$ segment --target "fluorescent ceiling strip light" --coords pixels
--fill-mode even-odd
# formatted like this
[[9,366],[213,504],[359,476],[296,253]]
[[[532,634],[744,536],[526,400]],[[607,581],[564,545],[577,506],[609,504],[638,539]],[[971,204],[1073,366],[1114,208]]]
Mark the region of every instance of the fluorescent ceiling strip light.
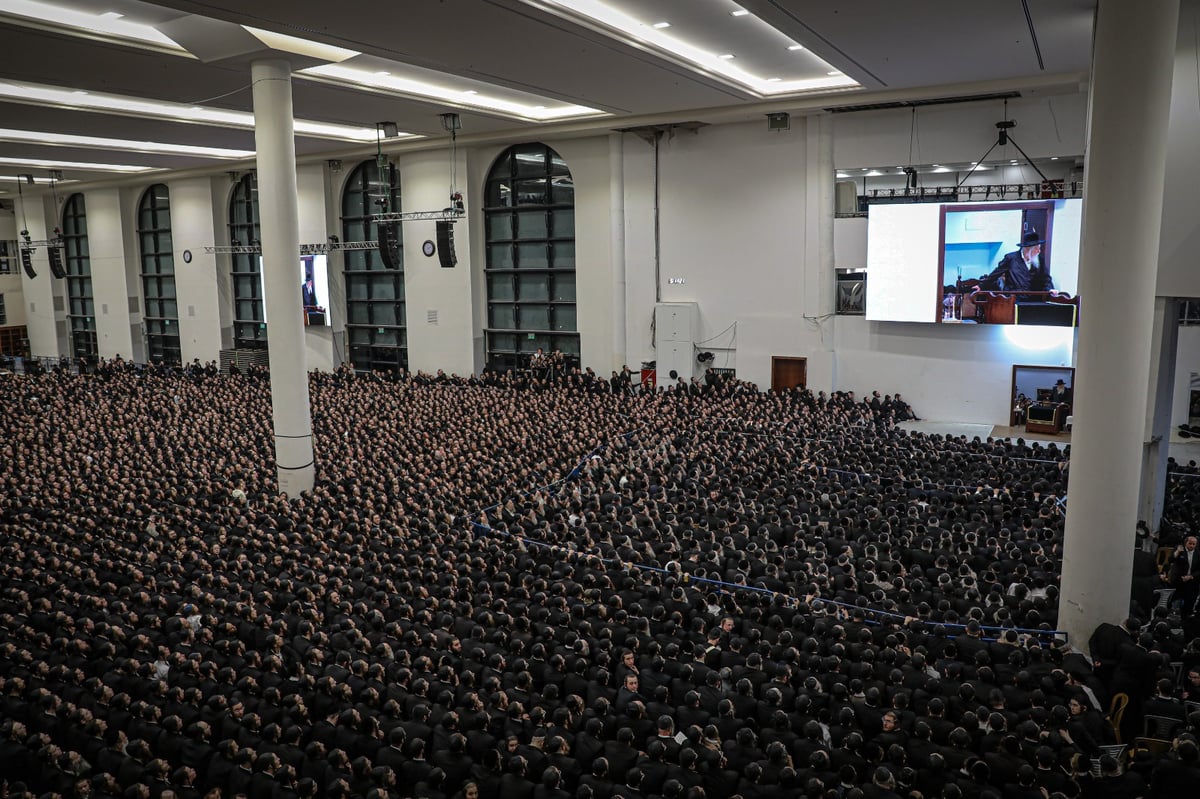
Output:
[[253,157],[256,153],[252,150],[245,150],[145,141],[128,140],[112,138],[9,129],[0,128],[0,141],[32,143],[54,146],[72,146],[88,148],[101,148],[159,154],[191,155],[203,157],[241,159]]
[[137,173],[157,170],[159,167],[108,164],[84,162],[30,159],[0,157],[0,165],[30,168],[55,169],[69,169],[89,171],[96,171],[130,173]]
[[555,6],[622,33],[662,51],[675,55],[708,71],[722,76],[764,96],[816,90],[859,87],[858,83],[848,76],[838,75],[772,82],[752,74],[739,66],[654,27],[646,24],[623,12],[596,0],[542,0],[543,4]]
[[[385,81],[373,72],[339,67],[334,65],[362,54],[357,51],[252,27],[241,26],[268,48],[331,62],[326,68],[320,66],[296,72],[296,77],[326,80],[372,90],[382,90],[421,98],[446,101],[464,107],[491,111],[532,121],[550,121],[603,114],[607,112],[578,105],[556,106],[537,106],[474,94],[466,101],[467,91],[442,87],[414,79],[392,78]],[[153,27],[103,15],[86,14],[37,0],[0,0],[0,13],[28,19],[37,23],[37,27],[46,26],[83,36],[98,33],[171,51],[176,54],[191,57],[190,53]],[[181,104],[140,101],[130,98],[119,99],[137,108],[96,107],[92,109],[236,127],[253,128],[253,118],[250,114],[193,108]],[[295,129],[299,135],[355,141],[375,141],[375,130],[296,120]],[[75,105],[68,102],[57,102],[63,105]],[[155,106],[171,110],[155,110]],[[416,134],[400,134],[408,138]],[[448,74],[447,81],[456,79]]]
[[[75,180],[60,180],[54,181],[47,177],[34,176],[35,183],[48,185],[53,183],[60,185],[66,183],[79,182]],[[4,182],[17,181],[25,182],[25,175],[0,175],[0,189],[4,188]]]
[[178,51],[182,55],[187,55],[186,50],[152,26],[129,21],[122,16],[112,16],[113,12],[98,14],[87,13],[54,4],[32,0],[0,0],[0,13],[32,20],[41,26],[78,29],[92,35],[99,34],[105,36],[145,43],[160,48]]
[[[23,103],[52,105],[77,110],[94,111],[237,128],[254,129],[254,117],[252,113],[211,108],[108,94],[87,92],[37,84],[29,84],[0,81],[0,98]],[[353,141],[373,142],[377,139],[375,127],[362,128],[332,123],[295,120],[294,128],[297,135]],[[402,134],[403,138],[415,134]]]
[[601,110],[578,105],[563,105],[555,106],[531,105],[459,89],[448,88],[409,78],[333,64],[325,64],[301,70],[296,75],[325,79],[339,83],[348,83],[375,90],[410,96],[438,99],[461,107],[474,108],[534,121],[548,121],[604,114]]

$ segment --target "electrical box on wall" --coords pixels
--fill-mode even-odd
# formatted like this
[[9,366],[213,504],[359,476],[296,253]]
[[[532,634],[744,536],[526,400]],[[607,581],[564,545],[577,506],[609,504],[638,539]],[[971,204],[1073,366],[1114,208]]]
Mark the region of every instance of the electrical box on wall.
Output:
[[666,386],[673,385],[675,381],[671,376],[672,371],[688,382],[695,375],[695,344],[699,323],[698,305],[694,303],[660,303],[655,306],[655,334],[657,383]]

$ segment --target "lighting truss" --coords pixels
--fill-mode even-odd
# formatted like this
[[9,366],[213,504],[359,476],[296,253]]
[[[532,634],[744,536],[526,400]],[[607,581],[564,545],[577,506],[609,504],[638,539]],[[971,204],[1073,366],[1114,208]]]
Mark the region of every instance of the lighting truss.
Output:
[[453,222],[465,216],[465,210],[458,208],[447,208],[439,211],[393,212],[374,214],[368,218],[377,223],[390,223],[408,221],[449,221]]
[[[335,243],[327,242],[301,244],[298,251],[301,256],[327,253],[338,250],[376,250],[379,246],[377,241],[365,241],[363,242]],[[205,254],[261,254],[261,245],[218,245],[216,246],[204,246]]]

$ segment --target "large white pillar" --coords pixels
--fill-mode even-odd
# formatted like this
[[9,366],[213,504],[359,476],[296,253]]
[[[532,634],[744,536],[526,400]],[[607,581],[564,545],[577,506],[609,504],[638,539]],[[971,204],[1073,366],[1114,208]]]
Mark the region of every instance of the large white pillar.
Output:
[[1082,301],[1075,395],[1069,494],[1058,626],[1070,634],[1072,644],[1083,649],[1099,622],[1115,623],[1128,615],[1135,525],[1137,514],[1146,414],[1171,86],[1179,10],[1178,0],[1139,4],[1100,0],[1096,21],[1090,103],[1079,295]]
[[301,294],[302,278],[299,265],[299,219],[290,64],[284,59],[265,59],[252,63],[257,174],[266,313],[269,326],[269,354],[278,489],[292,498],[314,486],[314,466]]

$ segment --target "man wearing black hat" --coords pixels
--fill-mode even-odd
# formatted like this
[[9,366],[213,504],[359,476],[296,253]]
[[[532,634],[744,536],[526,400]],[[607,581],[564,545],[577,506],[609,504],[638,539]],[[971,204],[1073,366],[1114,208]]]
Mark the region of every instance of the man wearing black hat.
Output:
[[1043,266],[1040,256],[1043,242],[1036,230],[1031,229],[1023,234],[1019,249],[1008,253],[1003,257],[994,271],[981,280],[980,289],[986,291],[1054,291],[1053,282],[1048,270]]

